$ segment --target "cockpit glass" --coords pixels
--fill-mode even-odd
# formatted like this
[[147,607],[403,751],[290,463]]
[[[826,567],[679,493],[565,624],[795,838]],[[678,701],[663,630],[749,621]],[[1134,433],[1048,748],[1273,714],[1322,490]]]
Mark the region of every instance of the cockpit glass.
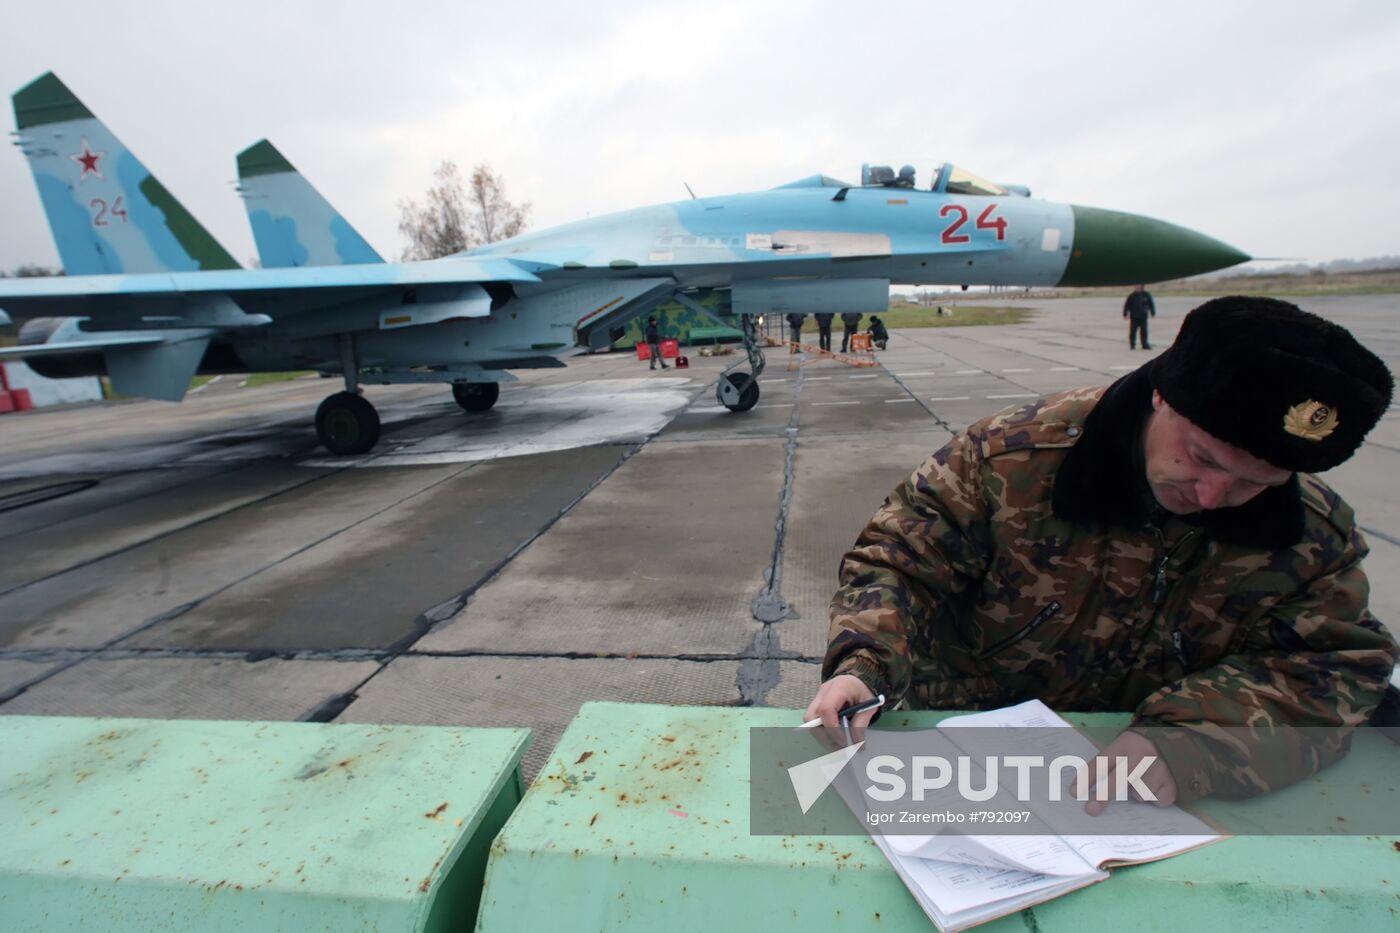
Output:
[[867,163],[862,166],[862,185],[901,188],[915,188],[917,173],[913,165],[905,164],[896,168],[889,165],[878,165]]
[[931,160],[918,163],[881,164],[869,163],[862,165],[861,180],[862,186],[913,189],[962,195],[1005,197],[1029,192],[1015,191],[970,172],[952,163]]
[[1002,186],[982,178],[957,166],[949,166],[949,173],[946,189],[947,193],[954,194],[992,196],[1006,196],[1010,193]]

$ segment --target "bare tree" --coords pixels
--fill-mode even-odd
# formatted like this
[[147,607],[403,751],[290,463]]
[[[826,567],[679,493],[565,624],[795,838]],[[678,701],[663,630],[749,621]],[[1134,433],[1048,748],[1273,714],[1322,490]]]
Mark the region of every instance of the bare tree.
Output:
[[479,245],[517,236],[527,228],[531,205],[527,203],[517,206],[506,198],[504,178],[494,173],[488,164],[482,163],[475,166],[470,182],[469,197],[473,213],[472,222],[472,234],[479,238]]
[[444,161],[434,173],[435,183],[429,188],[424,205],[412,200],[400,202],[401,216],[399,230],[410,241],[402,256],[407,261],[437,258],[516,235],[525,229],[531,205],[515,205],[506,197],[504,179],[493,172],[488,164],[482,163],[475,167],[468,184],[464,185],[458,165],[451,161]]
[[430,259],[452,254],[468,248],[467,235],[466,201],[459,169],[453,161],[443,161],[434,174],[435,182],[427,191],[425,207],[412,200],[400,203],[401,212],[400,231],[410,242],[403,255],[405,261]]

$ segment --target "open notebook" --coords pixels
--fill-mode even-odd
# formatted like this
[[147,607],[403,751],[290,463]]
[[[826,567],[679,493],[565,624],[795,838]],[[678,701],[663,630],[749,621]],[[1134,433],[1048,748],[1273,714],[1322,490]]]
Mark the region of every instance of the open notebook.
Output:
[[[1074,818],[1062,811],[1060,825],[1078,827],[1074,833],[1035,835],[971,835],[961,831],[930,835],[884,835],[872,830],[871,835],[922,907],[944,933],[960,931],[1109,878],[1108,868],[1163,859],[1222,839],[1210,826],[1178,808],[1116,801],[1095,822],[1096,835],[1083,835],[1082,802],[1066,798],[1063,806],[1075,808]],[[959,755],[958,728],[1020,727],[1037,729],[1037,747],[1018,750],[1048,756],[1068,754],[1092,758],[1096,746],[1038,700],[998,710],[953,717],[929,732],[930,754]],[[849,768],[835,784],[844,800],[860,816],[866,804]],[[1002,771],[1001,782],[1007,804],[987,803],[987,809],[1022,807],[1011,794],[1013,777]],[[1057,824],[1054,808],[1036,810],[1052,829]],[[861,754],[871,753],[869,740]]]

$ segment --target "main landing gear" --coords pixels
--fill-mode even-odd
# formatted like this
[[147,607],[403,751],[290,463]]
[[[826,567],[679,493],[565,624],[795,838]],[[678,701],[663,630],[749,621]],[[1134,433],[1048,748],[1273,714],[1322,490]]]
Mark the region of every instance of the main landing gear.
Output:
[[319,441],[332,453],[338,455],[352,455],[365,453],[374,447],[380,436],[381,422],[373,405],[359,394],[358,373],[352,335],[342,333],[340,351],[342,368],[347,390],[327,397],[317,409],[315,422]]
[[[364,454],[372,449],[380,438],[381,422],[374,406],[359,393],[359,369],[352,335],[346,334],[341,337],[340,360],[346,390],[327,397],[318,408],[315,421],[318,437],[322,445],[333,454],[341,456]],[[499,398],[500,387],[498,382],[462,382],[452,384],[453,399],[467,412],[483,412],[492,408]],[[383,382],[444,382],[442,373],[396,373],[393,379],[385,378]]]
[[[347,378],[347,390],[326,398],[319,407],[316,416],[316,428],[320,441],[331,453],[342,456],[363,454],[372,449],[378,441],[381,431],[381,422],[373,405],[358,393],[357,379]],[[498,382],[484,383],[460,383],[451,385],[454,400],[467,412],[483,412],[491,409],[499,398],[500,389]]]
[[362,396],[347,391],[335,394],[325,399],[318,408],[316,416],[316,429],[321,443],[332,453],[338,455],[362,454],[373,448],[379,438],[381,426],[380,419],[373,405]]
[[483,412],[492,408],[498,399],[500,391],[499,383],[493,382],[484,383],[461,383],[453,384],[452,391],[455,400],[466,412]]

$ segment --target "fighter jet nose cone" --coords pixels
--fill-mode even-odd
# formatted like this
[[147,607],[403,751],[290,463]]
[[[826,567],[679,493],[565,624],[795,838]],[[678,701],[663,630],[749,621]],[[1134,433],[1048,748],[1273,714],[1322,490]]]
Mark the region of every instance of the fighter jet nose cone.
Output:
[[1140,215],[1073,205],[1075,228],[1069,260],[1059,286],[1129,285],[1167,280],[1223,269],[1249,260],[1249,256],[1228,244],[1183,227]]

